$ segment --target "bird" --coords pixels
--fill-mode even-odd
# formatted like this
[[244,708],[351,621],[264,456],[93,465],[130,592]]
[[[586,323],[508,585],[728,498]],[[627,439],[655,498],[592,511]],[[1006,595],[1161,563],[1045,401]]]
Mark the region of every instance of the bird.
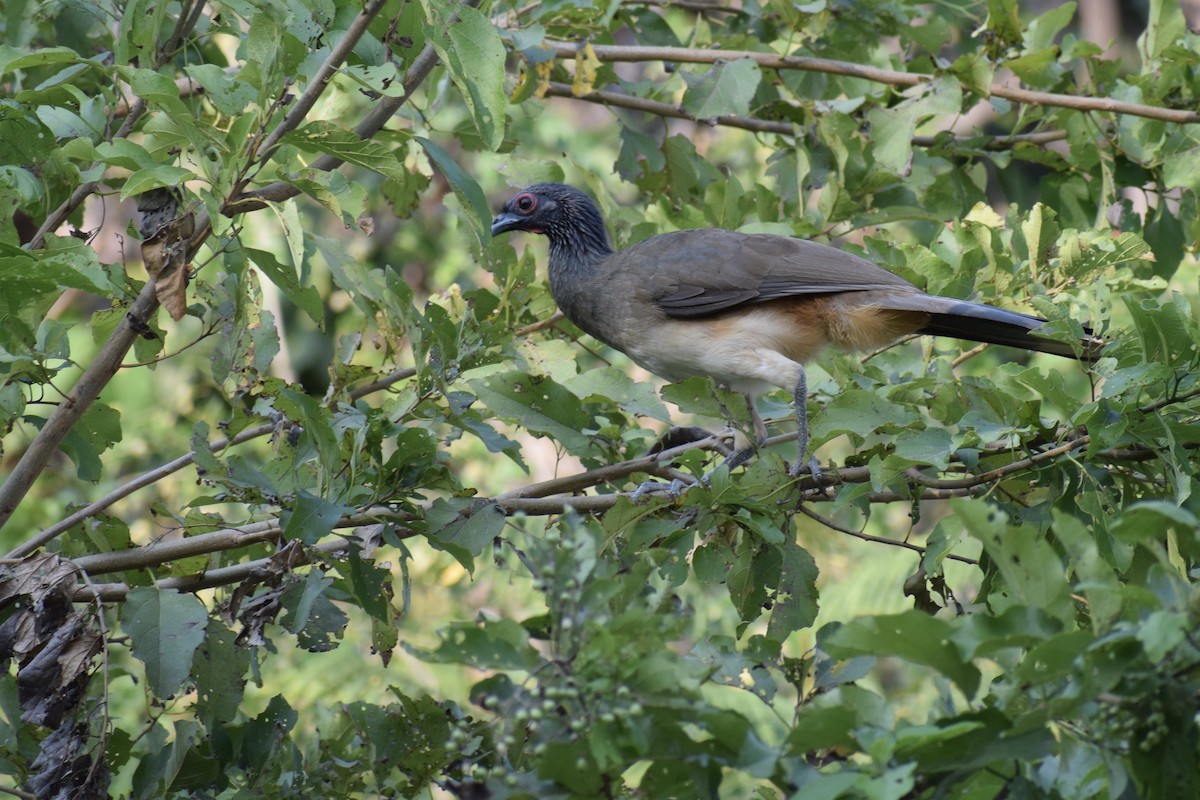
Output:
[[[582,330],[669,382],[703,375],[746,396],[759,447],[767,437],[755,400],[775,386],[791,392],[797,421],[799,458],[788,473],[798,477],[806,466],[817,481],[821,470],[809,448],[806,365],[828,347],[848,351],[877,349],[918,333],[1014,347],[1085,361],[1094,360],[1104,343],[1089,332],[1076,343],[1039,336],[1042,318],[969,301],[927,294],[905,279],[861,257],[830,245],[781,235],[744,233],[716,228],[682,230],[654,235],[623,250],[614,251],[599,207],[588,193],[561,183],[537,183],[511,196],[492,220],[492,236],[517,230],[547,236],[551,295],[564,315]],[[736,449],[724,462],[731,469],[752,457],[754,445]]]

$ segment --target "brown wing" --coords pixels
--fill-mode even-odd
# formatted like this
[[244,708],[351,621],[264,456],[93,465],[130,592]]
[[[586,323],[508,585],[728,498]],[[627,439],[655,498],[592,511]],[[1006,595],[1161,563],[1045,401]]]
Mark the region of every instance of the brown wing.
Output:
[[656,236],[617,254],[620,266],[640,276],[644,295],[671,317],[703,317],[741,305],[795,296],[890,289],[917,291],[912,284],[864,259],[827,245],[781,236],[744,234],[725,230],[709,229],[673,232]]

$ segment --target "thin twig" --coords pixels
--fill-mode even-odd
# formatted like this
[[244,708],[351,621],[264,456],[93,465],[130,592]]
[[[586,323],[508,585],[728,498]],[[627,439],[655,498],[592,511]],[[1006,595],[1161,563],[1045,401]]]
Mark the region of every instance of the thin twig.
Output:
[[[904,548],[917,553],[924,557],[926,549],[910,542],[881,537],[854,530],[838,523],[813,511],[807,504],[801,504],[797,507],[800,512],[824,526],[843,534],[869,542]],[[946,558],[973,565],[979,565],[977,560],[949,553]]]
[[556,310],[551,316],[539,321],[523,327],[514,332],[516,336],[524,336],[555,324],[560,321],[564,320],[565,316],[561,310]]
[[119,368],[125,369],[148,366],[162,362],[170,359],[193,347],[212,335],[216,332],[216,328],[209,327],[209,329],[200,334],[192,341],[186,344],[174,351],[142,362],[122,363]]
[[622,5],[640,5],[665,8],[676,8],[701,13],[725,13],[744,16],[749,14],[744,9],[702,0],[625,0]]
[[970,359],[982,353],[987,349],[989,345],[985,343],[980,344],[963,352],[951,362],[951,369],[956,368]]

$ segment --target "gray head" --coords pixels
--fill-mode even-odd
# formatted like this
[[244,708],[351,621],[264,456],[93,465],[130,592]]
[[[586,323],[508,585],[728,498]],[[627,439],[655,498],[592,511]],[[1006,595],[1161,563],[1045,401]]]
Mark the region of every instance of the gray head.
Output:
[[552,256],[581,258],[606,256],[612,251],[600,211],[591,197],[578,189],[560,183],[541,183],[529,187],[513,196],[502,208],[493,221],[491,231],[493,235],[516,230],[546,235],[550,241]]

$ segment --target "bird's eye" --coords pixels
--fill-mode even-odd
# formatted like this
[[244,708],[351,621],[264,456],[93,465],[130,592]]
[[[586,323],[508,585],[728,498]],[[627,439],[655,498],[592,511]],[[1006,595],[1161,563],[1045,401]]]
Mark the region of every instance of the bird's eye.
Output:
[[522,213],[529,213],[533,211],[537,204],[537,200],[532,194],[522,194],[515,198],[514,203],[516,209]]

